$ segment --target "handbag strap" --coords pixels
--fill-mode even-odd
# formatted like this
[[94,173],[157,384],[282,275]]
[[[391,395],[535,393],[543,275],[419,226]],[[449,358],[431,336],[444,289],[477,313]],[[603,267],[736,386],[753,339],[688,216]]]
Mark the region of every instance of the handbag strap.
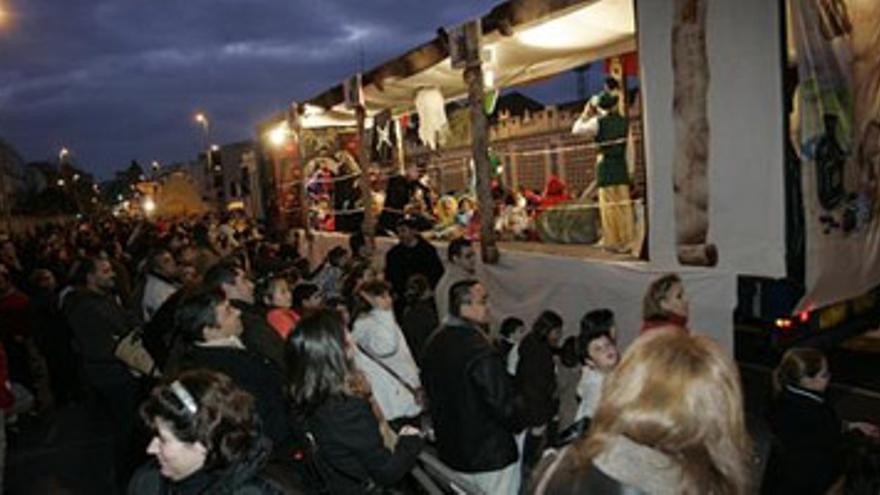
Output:
[[415,397],[420,393],[418,389],[405,380],[393,369],[380,359],[376,357],[363,346],[359,343],[356,343],[358,349],[368,358],[372,361],[377,364],[410,392]]

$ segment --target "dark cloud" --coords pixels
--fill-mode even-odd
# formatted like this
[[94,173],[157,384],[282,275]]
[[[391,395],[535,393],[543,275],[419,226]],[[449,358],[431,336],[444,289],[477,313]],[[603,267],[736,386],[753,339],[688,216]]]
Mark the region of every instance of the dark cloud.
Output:
[[201,138],[191,116],[198,108],[210,114],[214,141],[225,142],[252,137],[256,123],[294,100],[308,98],[358,71],[362,54],[367,68],[431,38],[437,27],[453,25],[488,11],[494,2],[459,0],[439,2],[400,0],[323,0],[301,1],[261,0],[7,0],[7,8],[15,14],[11,23],[0,32],[0,135],[18,148],[27,159],[44,159],[55,155],[62,144],[72,149],[77,160],[105,178],[134,158],[147,162],[155,158],[167,162],[194,158]]

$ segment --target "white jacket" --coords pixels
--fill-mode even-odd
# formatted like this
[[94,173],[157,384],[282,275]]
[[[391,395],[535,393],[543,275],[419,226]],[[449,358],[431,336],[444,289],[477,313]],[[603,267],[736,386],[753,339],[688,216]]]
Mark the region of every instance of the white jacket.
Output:
[[[414,360],[401,330],[395,320],[392,311],[375,309],[355,321],[352,332],[352,336],[355,342],[375,359],[379,360],[415,389],[420,388],[419,370]],[[388,421],[398,418],[417,416],[422,410],[412,393],[384,368],[362,352],[358,348],[355,357],[355,363],[365,374],[371,385],[374,398]]]

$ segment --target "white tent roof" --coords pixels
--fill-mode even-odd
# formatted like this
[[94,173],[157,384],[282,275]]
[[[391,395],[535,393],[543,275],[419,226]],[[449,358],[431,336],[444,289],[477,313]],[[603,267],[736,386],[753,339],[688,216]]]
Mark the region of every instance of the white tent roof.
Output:
[[[543,18],[513,27],[513,35],[505,36],[496,31],[483,37],[483,46],[493,53],[492,60],[484,64],[484,72],[492,72],[496,87],[504,88],[548,78],[592,61],[636,50],[635,15],[632,0],[594,0],[583,2]],[[364,95],[368,116],[390,108],[394,114],[412,111],[415,94],[420,87],[438,87],[448,102],[466,97],[467,89],[461,69],[453,69],[449,57],[425,70],[404,78],[388,78],[383,80],[381,89],[375,84],[364,85]],[[301,120],[301,126],[308,128],[355,125],[354,112],[341,103],[328,110],[308,104]]]

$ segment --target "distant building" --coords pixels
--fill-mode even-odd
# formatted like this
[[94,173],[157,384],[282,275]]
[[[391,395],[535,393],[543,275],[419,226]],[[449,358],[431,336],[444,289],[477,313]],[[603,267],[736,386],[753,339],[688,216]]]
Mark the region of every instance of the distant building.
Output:
[[219,146],[216,150],[211,150],[209,164],[206,151],[199,155],[199,174],[193,174],[203,193],[203,199],[218,211],[227,211],[231,209],[243,209],[250,215],[263,218],[263,212],[257,165],[255,142],[248,140]]
[[27,189],[27,183],[24,163],[20,155],[10,144],[0,139],[0,217],[6,219],[12,212],[17,202],[25,193]]

